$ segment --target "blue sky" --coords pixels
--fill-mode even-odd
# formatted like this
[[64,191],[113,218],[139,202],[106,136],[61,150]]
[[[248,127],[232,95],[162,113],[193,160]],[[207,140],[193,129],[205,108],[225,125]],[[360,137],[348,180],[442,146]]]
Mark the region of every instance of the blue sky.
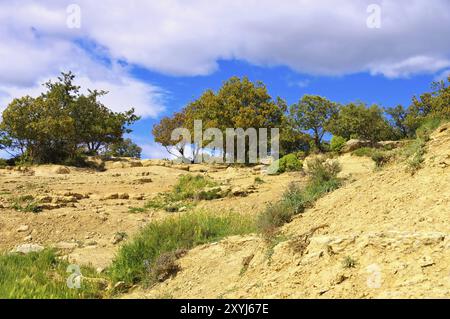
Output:
[[281,2],[273,0],[217,0],[213,2],[205,0],[149,0],[131,1],[109,0],[98,1],[80,0],[2,0],[0,6],[0,112],[13,98],[25,95],[37,95],[42,90],[41,83],[54,78],[62,71],[72,70],[77,76],[77,83],[84,88],[104,89],[110,92],[102,101],[114,111],[123,111],[133,106],[142,119],[133,126],[132,138],[144,148],[143,157],[161,157],[166,155],[161,147],[154,143],[150,132],[153,124],[162,117],[180,109],[207,89],[217,90],[223,82],[232,76],[248,76],[252,81],[261,80],[266,84],[272,97],[280,96],[291,104],[298,101],[303,94],[318,94],[341,103],[359,100],[384,106],[409,105],[412,96],[429,90],[431,81],[444,78],[450,71],[450,2],[446,0],[286,0]]

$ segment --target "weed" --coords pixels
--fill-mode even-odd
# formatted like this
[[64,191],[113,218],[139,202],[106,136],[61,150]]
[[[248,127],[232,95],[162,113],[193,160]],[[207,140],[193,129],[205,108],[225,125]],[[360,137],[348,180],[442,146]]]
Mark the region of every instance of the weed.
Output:
[[348,269],[351,268],[355,268],[357,264],[356,260],[349,256],[346,256],[342,263],[344,268]]

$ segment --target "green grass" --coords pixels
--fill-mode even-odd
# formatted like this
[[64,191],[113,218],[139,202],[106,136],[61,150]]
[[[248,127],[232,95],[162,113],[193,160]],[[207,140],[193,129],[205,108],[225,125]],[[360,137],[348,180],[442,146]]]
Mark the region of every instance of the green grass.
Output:
[[340,187],[342,181],[336,177],[341,168],[336,164],[327,164],[319,160],[308,165],[310,172],[310,178],[307,184],[303,187],[296,185],[291,185],[288,190],[283,194],[282,199],[274,204],[270,205],[258,216],[257,223],[258,230],[269,239],[275,235],[278,228],[291,221],[294,216],[303,212],[307,208],[312,206],[314,202],[325,194],[330,192]]
[[[26,255],[12,254],[4,254],[0,255],[0,299],[57,299],[80,298],[101,298],[103,293],[99,284],[90,283],[82,279],[81,289],[72,289],[68,288],[66,281],[70,274],[66,272],[67,268],[69,264],[65,261],[59,260],[53,250],[45,250],[38,253],[30,253]],[[92,278],[98,276],[92,268],[82,267],[80,272],[83,276]]]
[[251,218],[236,214],[215,215],[207,212],[191,212],[182,215],[171,217],[161,221],[156,221],[149,224],[133,239],[121,248],[108,271],[113,281],[124,281],[128,284],[132,284],[142,282],[149,284],[153,284],[154,280],[152,275],[154,267],[161,255],[182,250],[189,249],[202,244],[216,241],[228,236],[250,233],[255,231],[254,223]]
[[10,199],[12,203],[11,207],[17,211],[24,212],[30,212],[37,213],[42,211],[42,209],[39,204],[38,201],[35,200],[33,196],[29,195],[25,195],[15,198]]
[[163,210],[170,212],[178,212],[183,207],[187,210],[195,206],[196,202],[200,200],[210,200],[223,197],[221,190],[218,186],[218,184],[209,178],[201,175],[181,175],[178,180],[177,183],[170,192],[161,194],[150,200],[145,204],[143,208],[131,208],[130,212],[135,213],[144,212],[150,209]]
[[394,152],[390,152],[390,151],[367,147],[362,147],[352,152],[352,156],[353,155],[361,157],[370,157],[375,163],[378,168],[382,167],[383,166],[390,161],[393,156],[394,156]]
[[422,138],[418,138],[410,143],[404,148],[403,155],[406,158],[407,170],[409,172],[413,175],[421,168],[424,160],[426,142]]

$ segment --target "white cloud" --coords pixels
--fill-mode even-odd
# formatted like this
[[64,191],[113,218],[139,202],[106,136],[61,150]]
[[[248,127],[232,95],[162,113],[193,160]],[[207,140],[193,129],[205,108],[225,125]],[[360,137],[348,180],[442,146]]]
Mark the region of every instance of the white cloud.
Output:
[[[389,77],[409,75],[419,73],[433,72],[448,61],[450,52],[450,42],[443,40],[450,38],[450,3],[445,0],[426,1],[387,0],[381,1],[381,29],[368,29],[366,23],[368,17],[367,8],[374,0],[345,1],[341,0],[288,0],[282,1],[262,0],[232,1],[226,0],[204,1],[133,1],[125,3],[114,0],[98,2],[81,0],[84,33],[108,48],[111,55],[143,66],[153,70],[176,75],[199,75],[212,73],[217,69],[217,60],[236,58],[260,65],[286,65],[299,72],[323,75],[339,75],[364,71],[383,74]],[[415,63],[418,57],[424,57],[424,63]]]
[[[73,0],[11,1],[0,2],[0,18],[2,25],[0,32],[0,89],[6,91],[10,88],[33,87],[42,79],[54,76],[61,70],[72,69],[92,83],[100,83],[119,92],[109,99],[118,102],[133,102],[143,115],[156,115],[161,107],[158,102],[165,93],[160,89],[132,79],[124,69],[116,66],[118,59],[159,72],[175,75],[205,75],[216,71],[219,59],[241,59],[257,65],[285,65],[299,72],[316,75],[343,75],[358,72],[368,72],[389,77],[407,77],[415,74],[440,72],[450,66],[450,2],[446,0],[381,0],[381,29],[368,29],[366,23],[368,16],[366,9],[374,0],[284,0],[251,0],[241,1],[219,0],[214,1],[202,0],[130,1],[110,0],[98,1],[76,0],[81,9],[82,29],[68,29],[66,8]],[[107,56],[112,61],[113,67],[104,65],[75,43],[82,38],[98,45],[93,53]]]

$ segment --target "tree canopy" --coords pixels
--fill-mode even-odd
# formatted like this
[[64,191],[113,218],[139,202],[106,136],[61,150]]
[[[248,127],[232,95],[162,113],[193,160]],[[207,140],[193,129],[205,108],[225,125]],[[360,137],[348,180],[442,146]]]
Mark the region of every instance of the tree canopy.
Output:
[[66,161],[74,160],[82,154],[97,154],[103,150],[109,145],[122,141],[123,134],[131,132],[128,126],[140,118],[134,114],[134,109],[121,113],[113,112],[100,102],[99,98],[108,93],[104,91],[88,90],[88,94],[81,94],[78,86],[73,84],[75,76],[70,72],[61,75],[56,82],[48,81],[45,85],[46,91],[36,98],[28,96],[14,99],[7,107],[3,113],[0,129],[3,140],[8,141],[8,148],[19,153],[22,158],[37,163],[60,163]]

